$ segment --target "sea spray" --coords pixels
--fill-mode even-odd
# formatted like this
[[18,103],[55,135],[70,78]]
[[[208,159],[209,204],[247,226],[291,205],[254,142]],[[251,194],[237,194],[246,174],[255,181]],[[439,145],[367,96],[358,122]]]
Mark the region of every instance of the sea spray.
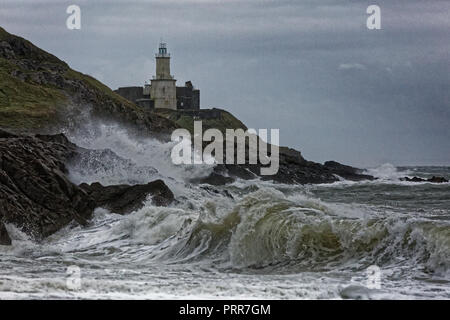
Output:
[[[165,177],[180,181],[208,176],[212,171],[214,166],[205,164],[199,165],[185,165],[181,166],[173,164],[170,160],[170,155],[175,142],[164,142],[154,138],[133,136],[127,129],[117,124],[98,123],[98,124],[87,123],[77,134],[69,133],[68,139],[81,147],[97,151],[82,153],[78,163],[72,163],[71,177],[77,182],[89,182],[98,181],[104,184],[125,183],[146,183],[152,179]],[[83,172],[80,163],[99,164],[88,172]],[[93,174],[97,169],[99,174]]]

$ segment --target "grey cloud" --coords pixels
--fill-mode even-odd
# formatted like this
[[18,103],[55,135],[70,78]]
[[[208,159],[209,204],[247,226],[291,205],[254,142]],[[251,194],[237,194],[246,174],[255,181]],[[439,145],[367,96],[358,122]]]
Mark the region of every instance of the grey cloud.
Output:
[[341,63],[338,68],[338,69],[343,70],[349,70],[353,69],[360,70],[366,70],[366,67],[363,65],[359,63]]

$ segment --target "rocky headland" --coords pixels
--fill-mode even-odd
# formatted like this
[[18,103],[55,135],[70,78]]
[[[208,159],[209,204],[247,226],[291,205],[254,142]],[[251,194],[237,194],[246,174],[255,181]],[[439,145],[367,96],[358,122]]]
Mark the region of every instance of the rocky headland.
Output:
[[[68,164],[86,153],[95,151],[81,148],[70,141],[62,132],[81,130],[84,121],[109,121],[119,123],[138,136],[167,140],[174,129],[182,127],[192,131],[194,119],[204,118],[205,128],[238,128],[247,129],[244,124],[228,112],[220,109],[213,109],[196,114],[166,110],[151,111],[144,109],[121,97],[94,78],[71,69],[67,64],[24,39],[10,34],[0,27],[0,244],[7,245],[12,243],[4,224],[13,224],[36,240],[43,239],[71,223],[88,224],[95,208],[102,207],[120,214],[127,214],[141,207],[150,198],[156,206],[168,206],[175,200],[172,192],[162,180],[150,181],[145,184],[127,185],[103,185],[98,182],[77,185],[68,178]],[[279,183],[300,184],[330,183],[344,179],[357,181],[375,179],[361,170],[332,161],[322,164],[306,160],[299,151],[281,146],[279,172],[273,176],[260,176],[260,165],[233,165],[223,164],[215,166],[213,173],[203,179],[192,179],[191,183],[210,184],[207,188],[214,189],[213,185],[223,185],[239,179],[269,179]],[[439,182],[437,177],[430,182]]]

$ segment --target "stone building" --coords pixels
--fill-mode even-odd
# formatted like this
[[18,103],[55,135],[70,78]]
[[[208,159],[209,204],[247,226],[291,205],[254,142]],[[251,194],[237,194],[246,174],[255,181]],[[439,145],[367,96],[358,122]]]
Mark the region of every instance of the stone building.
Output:
[[176,87],[177,109],[186,110],[196,110],[200,109],[200,90],[194,88],[191,81],[187,81],[184,87]]
[[151,82],[143,87],[119,87],[115,92],[127,99],[143,107],[150,108],[163,108],[177,110],[196,110],[200,109],[200,90],[194,88],[191,81],[187,81],[184,87],[177,87],[175,78],[170,73],[170,53],[167,52],[167,48],[165,43],[160,43],[158,52],[155,56],[156,60],[156,75],[152,77]]

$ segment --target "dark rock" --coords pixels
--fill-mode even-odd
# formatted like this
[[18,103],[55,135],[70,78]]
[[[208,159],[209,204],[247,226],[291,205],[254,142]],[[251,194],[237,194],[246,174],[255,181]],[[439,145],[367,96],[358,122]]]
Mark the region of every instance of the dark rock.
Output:
[[5,227],[3,222],[0,222],[0,245],[11,245],[11,240],[7,231]]
[[61,144],[70,148],[76,149],[77,147],[75,144],[71,143],[67,137],[63,134],[61,132],[60,134],[48,135],[36,134],[35,137],[41,140],[48,142],[52,142]]
[[357,169],[353,167],[341,164],[335,161],[328,161],[324,163],[325,168],[326,167],[332,169],[336,171],[340,171],[344,173],[351,174],[356,174],[358,169]]
[[409,178],[410,177],[405,177],[400,179],[401,181],[414,182],[426,182],[427,180],[417,177]]
[[76,151],[66,138],[60,135],[53,137],[47,137],[47,141],[35,137],[14,135],[7,138],[0,138],[0,218],[5,222],[12,223],[16,225],[26,233],[38,239],[45,237],[57,231],[74,220],[81,224],[86,224],[94,209],[94,201],[81,189],[69,181],[65,175],[66,171],[65,163]]
[[170,204],[174,200],[174,196],[172,192],[162,180],[157,180],[144,185],[120,185],[104,186],[97,182],[90,185],[84,183],[79,186],[88,193],[95,201],[97,207],[103,207],[115,213],[122,214],[127,214],[142,207],[148,195],[151,195],[153,203],[158,206],[165,206]]
[[219,190],[213,187],[207,186],[202,186],[201,188],[206,191],[213,194],[220,194],[231,199],[234,199],[233,195],[227,190],[226,189],[222,190]]
[[361,169],[356,168],[346,165],[341,164],[335,161],[328,161],[324,163],[324,166],[332,172],[345,179],[354,181],[367,180],[372,180],[375,178],[372,176],[363,174]]
[[291,148],[285,147],[280,147],[279,150],[280,158],[280,162],[292,164],[303,165],[307,164],[308,161],[304,159],[301,153],[301,152]]
[[260,164],[252,165],[245,164],[241,165],[220,164],[215,167],[213,173],[207,177],[193,182],[207,183],[213,185],[222,185],[233,182],[237,178],[248,180],[257,178],[259,177],[264,180],[272,180],[279,183],[294,184],[307,184],[330,183],[335,182],[339,180],[338,176],[348,180],[356,181],[367,180],[374,180],[373,176],[363,174],[361,169],[356,168],[344,165],[334,161],[326,162],[324,165],[310,161],[305,160],[299,151],[290,148],[280,147],[279,152],[279,170],[275,175],[267,176],[261,176],[260,171],[262,166]]
[[448,180],[443,177],[438,177],[434,176],[431,178],[427,179],[428,182],[437,183],[447,183],[450,181]]
[[13,138],[18,136],[7,131],[5,131],[1,129],[0,130],[0,138]]
[[422,182],[441,183],[446,183],[450,181],[444,178],[445,177],[440,177],[434,176],[431,178],[426,179],[418,177],[416,177],[416,176],[412,178],[406,177],[400,179],[401,181],[414,182]]

